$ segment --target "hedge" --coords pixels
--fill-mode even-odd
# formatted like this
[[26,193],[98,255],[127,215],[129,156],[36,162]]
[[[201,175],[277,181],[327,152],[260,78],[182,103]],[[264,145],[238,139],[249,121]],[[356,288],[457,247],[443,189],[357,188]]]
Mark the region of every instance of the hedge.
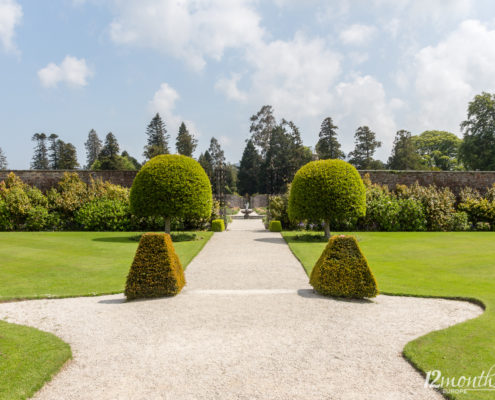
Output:
[[225,230],[225,226],[224,221],[223,219],[216,219],[211,222],[211,230],[214,232],[222,232]]
[[330,296],[352,298],[366,298],[375,297],[378,293],[377,283],[370,269],[367,261],[360,249],[355,237],[340,235],[331,238],[312,271],[310,279],[310,283],[319,294]]
[[281,232],[282,230],[282,225],[280,221],[275,220],[271,220],[269,224],[269,231],[272,232]]
[[170,235],[165,233],[147,233],[142,236],[126,281],[125,294],[128,300],[143,298],[170,296],[176,295],[181,291],[185,284],[184,272],[178,256],[175,251]]

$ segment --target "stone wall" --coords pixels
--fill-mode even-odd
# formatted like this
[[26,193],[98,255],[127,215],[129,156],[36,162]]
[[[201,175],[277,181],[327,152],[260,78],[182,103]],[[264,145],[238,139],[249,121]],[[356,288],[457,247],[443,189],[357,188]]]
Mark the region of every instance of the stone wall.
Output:
[[130,187],[136,175],[137,171],[89,171],[81,170],[75,171],[53,170],[15,170],[13,171],[0,171],[0,181],[4,180],[10,172],[14,172],[18,176],[26,183],[37,187],[43,191],[46,191],[52,187],[55,187],[58,181],[62,179],[65,172],[77,172],[83,182],[90,183],[91,177],[94,179],[100,179],[126,187]]
[[373,183],[378,183],[387,186],[392,189],[398,184],[411,185],[417,182],[422,186],[435,185],[439,187],[449,187],[457,195],[463,187],[468,186],[478,190],[484,192],[495,183],[495,171],[402,171],[359,171],[362,176],[369,174],[370,178]]
[[[410,185],[417,181],[422,185],[426,185],[434,184],[440,187],[449,187],[456,195],[464,186],[470,186],[483,192],[495,183],[495,171],[485,172],[472,171],[468,172],[420,171],[360,171],[361,175],[369,174],[371,182],[387,185],[392,189],[397,184],[401,184]],[[46,171],[34,170],[16,170],[12,171],[21,178],[26,183],[36,186],[44,191],[56,185],[66,171],[58,171],[50,170]],[[69,172],[77,172],[83,181],[89,182],[91,177],[94,179],[100,179],[126,187],[130,187],[136,174],[136,171],[85,171],[82,170]],[[267,205],[267,195],[252,196],[250,207],[258,207]],[[233,206],[244,207],[244,201],[242,197],[233,195],[227,195],[227,201]],[[0,181],[4,180],[10,171],[0,171]]]

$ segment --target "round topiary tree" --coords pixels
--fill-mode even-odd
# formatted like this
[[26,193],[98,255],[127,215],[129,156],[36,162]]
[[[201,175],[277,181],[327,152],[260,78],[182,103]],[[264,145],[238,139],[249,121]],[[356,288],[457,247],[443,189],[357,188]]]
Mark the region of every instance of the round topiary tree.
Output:
[[141,168],[133,182],[130,193],[130,203],[132,214],[139,216],[163,216],[165,220],[165,231],[170,234],[171,217],[187,218],[207,218],[211,216],[212,202],[212,193],[210,181],[204,170],[198,162],[189,157],[181,155],[160,155],[151,159]]
[[350,217],[357,217],[364,216],[366,211],[366,193],[364,184],[357,170],[351,165],[344,161],[336,159],[332,160],[323,160],[310,162],[299,169],[295,176],[291,186],[289,198],[289,217],[293,220],[308,220],[314,222],[324,221],[325,237],[330,238],[330,222]]

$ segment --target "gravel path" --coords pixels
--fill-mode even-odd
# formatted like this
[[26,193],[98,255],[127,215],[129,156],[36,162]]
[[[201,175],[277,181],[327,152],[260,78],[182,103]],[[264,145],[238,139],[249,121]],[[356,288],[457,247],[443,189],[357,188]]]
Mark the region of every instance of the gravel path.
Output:
[[407,342],[430,331],[444,328],[480,314],[481,310],[470,303],[444,300],[380,296],[372,301],[348,301],[325,298],[313,294],[303,270],[279,234],[265,231],[260,220],[235,220],[228,232],[216,233],[186,271],[188,286],[178,297],[125,303],[122,295],[50,300],[40,300],[0,304],[0,318],[53,332],[71,345],[75,358],[36,395],[36,399],[147,399],[226,399],[300,399],[304,400],[343,399],[442,399],[437,392],[423,387],[424,380],[401,356],[402,349]]

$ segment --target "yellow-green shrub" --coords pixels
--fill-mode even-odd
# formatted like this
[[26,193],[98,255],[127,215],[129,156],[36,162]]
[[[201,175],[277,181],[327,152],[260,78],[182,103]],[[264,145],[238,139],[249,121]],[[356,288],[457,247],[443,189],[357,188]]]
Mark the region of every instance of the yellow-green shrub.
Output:
[[224,221],[223,219],[216,219],[211,222],[211,230],[214,232],[222,232],[225,230],[225,226]]
[[128,300],[143,298],[170,296],[178,294],[185,284],[184,272],[177,254],[176,253],[170,235],[165,233],[147,233],[142,235],[129,273],[127,279],[125,290],[125,294]]
[[270,232],[281,232],[282,230],[282,225],[280,221],[275,220],[271,220],[269,224],[269,228]]
[[310,279],[310,283],[318,293],[329,296],[352,298],[366,298],[375,297],[378,293],[377,283],[370,269],[366,259],[362,253],[355,237],[341,235],[332,237],[314,267]]

